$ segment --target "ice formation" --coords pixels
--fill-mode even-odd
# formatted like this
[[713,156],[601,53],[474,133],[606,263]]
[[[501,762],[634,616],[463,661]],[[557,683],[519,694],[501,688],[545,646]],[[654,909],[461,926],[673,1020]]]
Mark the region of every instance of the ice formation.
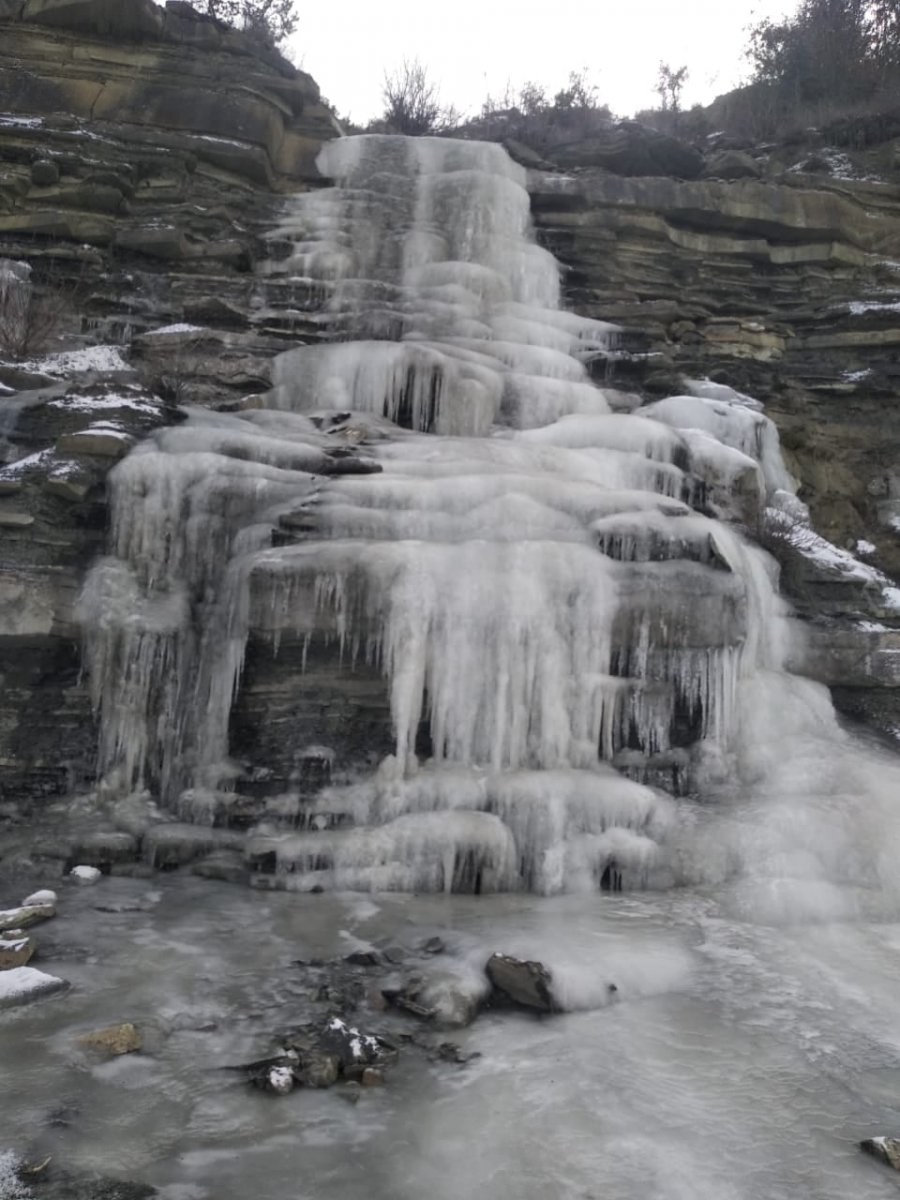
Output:
[[793,494],[774,428],[755,401],[721,386],[695,380],[689,393],[633,410],[637,401],[592,383],[590,365],[617,353],[617,328],[560,311],[558,265],[531,237],[524,174],[496,144],[369,136],[336,140],[323,150],[319,165],[334,187],[294,199],[273,239],[291,251],[270,265],[318,300],[322,340],[281,354],[265,408],[231,416],[192,411],[183,425],[155,432],[111,472],[113,523],[110,556],[93,569],[81,601],[88,669],[101,724],[100,768],[110,787],[160,786],[167,805],[202,822],[225,810],[240,770],[229,764],[228,717],[240,685],[248,633],[334,649],[335,668],[377,667],[385,678],[395,739],[393,757],[351,782],[335,783],[311,798],[281,797],[280,814],[249,833],[249,861],[273,863],[289,886],[483,891],[525,888],[546,892],[658,882],[674,877],[668,842],[677,807],[660,783],[681,792],[703,772],[739,759],[741,698],[760,673],[779,671],[781,622],[770,560],[747,539],[766,503],[783,508]]

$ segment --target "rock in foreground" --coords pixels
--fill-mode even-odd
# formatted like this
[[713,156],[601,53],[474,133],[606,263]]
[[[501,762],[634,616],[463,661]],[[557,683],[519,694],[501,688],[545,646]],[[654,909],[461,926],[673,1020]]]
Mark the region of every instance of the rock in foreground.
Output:
[[544,965],[538,962],[520,960],[503,954],[494,953],[486,965],[486,973],[494,989],[502,1001],[542,1012],[558,1012],[559,1007],[552,994],[552,975]]

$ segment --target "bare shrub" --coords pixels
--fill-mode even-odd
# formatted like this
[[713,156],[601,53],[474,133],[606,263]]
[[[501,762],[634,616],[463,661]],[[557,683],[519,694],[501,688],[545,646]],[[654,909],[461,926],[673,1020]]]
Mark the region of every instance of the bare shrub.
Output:
[[71,321],[75,310],[75,293],[77,285],[60,286],[50,281],[41,288],[33,281],[31,268],[28,264],[0,258],[0,357],[9,361],[22,361],[46,350]]
[[277,46],[296,31],[298,20],[294,10],[294,0],[207,0],[200,10],[226,24],[241,29],[265,44]]
[[453,107],[442,104],[437,87],[428,77],[425,69],[418,60],[404,61],[400,68],[391,74],[385,74],[382,90],[382,97],[385,107],[381,117],[369,126],[371,132],[386,132],[417,136],[447,132],[459,123],[459,115]]
[[516,92],[508,85],[503,95],[487,97],[482,106],[481,115],[466,125],[466,134],[496,141],[515,140],[541,151],[568,141],[576,141],[589,136],[611,121],[612,115],[608,107],[600,103],[596,87],[589,83],[586,70],[570,73],[566,84],[550,96],[541,85],[529,81]]
[[155,345],[155,338],[146,336],[139,341],[134,349],[134,362],[142,383],[168,404],[176,406],[191,402],[195,397],[195,389],[198,377],[204,375],[210,368],[210,364],[203,361],[202,352],[206,335],[204,330],[198,330],[195,336],[180,341],[176,346]]

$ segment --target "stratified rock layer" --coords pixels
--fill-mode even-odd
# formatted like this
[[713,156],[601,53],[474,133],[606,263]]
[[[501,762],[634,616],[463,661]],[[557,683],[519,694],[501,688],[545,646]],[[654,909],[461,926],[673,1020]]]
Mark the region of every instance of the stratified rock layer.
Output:
[[263,236],[272,225],[283,194],[319,184],[315,154],[338,130],[312,79],[277,55],[177,1],[162,8],[147,0],[30,0],[0,7],[0,258],[30,263],[37,293],[60,298],[47,349],[76,340],[119,343],[121,351],[72,363],[0,364],[0,396],[13,395],[0,415],[0,461],[17,461],[0,482],[0,530],[5,544],[0,581],[3,694],[0,703],[0,765],[6,798],[37,798],[79,787],[93,776],[97,743],[88,698],[80,682],[80,652],[73,608],[85,567],[105,547],[105,473],[149,428],[178,419],[175,402],[234,404],[270,386],[269,363],[297,324],[290,283],[261,280],[254,267],[273,251]]

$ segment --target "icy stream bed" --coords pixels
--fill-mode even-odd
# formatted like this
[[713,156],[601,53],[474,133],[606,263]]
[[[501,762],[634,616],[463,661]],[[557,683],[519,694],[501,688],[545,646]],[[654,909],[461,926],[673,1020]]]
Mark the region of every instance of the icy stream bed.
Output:
[[[782,1200],[896,1196],[896,1179],[857,1151],[859,1138],[900,1128],[900,1040],[896,1026],[900,924],[847,923],[768,927],[733,919],[728,895],[688,890],[612,897],[279,895],[166,874],[149,880],[110,878],[89,889],[63,888],[59,918],[42,928],[40,966],[71,981],[67,995],[0,1015],[5,1081],[0,1101],[3,1144],[78,1169],[153,1183],[167,1200],[352,1199],[602,1197],[606,1200]],[[405,1050],[384,1088],[366,1090],[352,1107],[334,1089],[274,1098],[215,1068],[267,1054],[272,1033],[303,1017],[304,970],[293,960],[343,955],[366,944],[413,947],[437,933],[446,941],[448,963],[475,964],[499,948],[550,964],[571,1011],[550,1017],[487,1012],[469,1029],[446,1035],[482,1056],[463,1066],[430,1063]],[[145,1052],[94,1063],[74,1043],[83,1030],[128,1019],[145,1029]],[[367,1028],[385,1027],[385,1015],[362,1011]]]

